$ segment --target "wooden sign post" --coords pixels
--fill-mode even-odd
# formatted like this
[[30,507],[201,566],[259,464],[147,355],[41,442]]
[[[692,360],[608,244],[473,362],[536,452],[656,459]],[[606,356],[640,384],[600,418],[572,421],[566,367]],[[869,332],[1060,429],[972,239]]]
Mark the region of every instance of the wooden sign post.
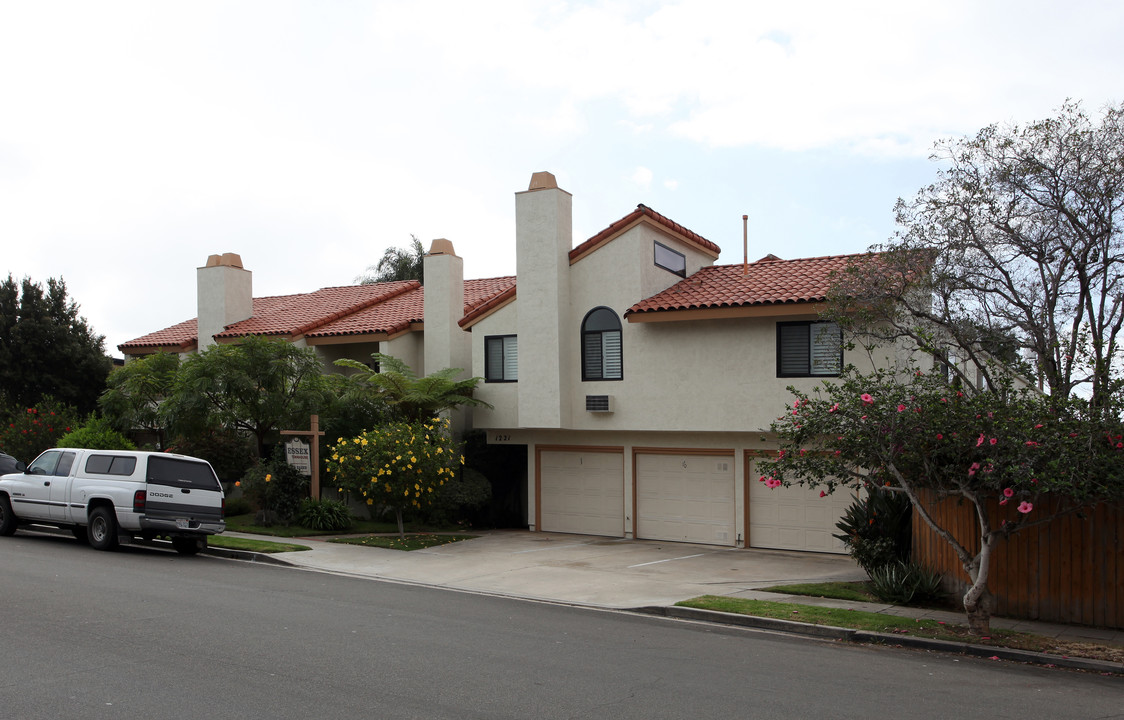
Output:
[[317,414],[312,414],[310,418],[310,430],[305,431],[291,430],[283,430],[279,432],[283,435],[303,436],[309,438],[311,459],[311,476],[310,489],[311,499],[320,500],[319,467],[319,437],[326,433],[319,430],[319,419]]

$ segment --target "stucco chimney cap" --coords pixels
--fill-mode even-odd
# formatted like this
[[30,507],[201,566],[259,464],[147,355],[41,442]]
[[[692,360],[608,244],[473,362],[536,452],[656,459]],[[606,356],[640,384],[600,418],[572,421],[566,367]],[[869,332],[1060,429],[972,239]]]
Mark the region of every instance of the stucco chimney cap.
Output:
[[238,268],[242,269],[243,267],[240,255],[235,253],[224,253],[220,255],[214,254],[209,256],[206,263],[206,267],[226,266]]
[[447,255],[456,256],[452,242],[449,239],[439,238],[433,240],[427,255]]
[[558,185],[555,177],[551,172],[542,171],[533,173],[529,185],[528,190],[549,189],[557,189]]

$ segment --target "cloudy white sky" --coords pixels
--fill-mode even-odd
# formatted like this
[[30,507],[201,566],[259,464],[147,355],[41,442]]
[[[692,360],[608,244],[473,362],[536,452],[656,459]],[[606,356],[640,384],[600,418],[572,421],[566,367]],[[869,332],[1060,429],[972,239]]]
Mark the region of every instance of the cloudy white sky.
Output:
[[0,272],[41,281],[59,276],[114,356],[121,342],[195,316],[195,270],[212,253],[237,252],[254,275],[254,295],[285,294],[350,283],[388,247],[446,236],[464,259],[467,278],[514,273],[514,192],[525,189],[533,171],[550,170],[574,197],[575,244],[644,203],[721,245],[723,262],[741,262],[742,214],[750,215],[752,255],[807,256],[861,251],[893,233],[893,202],[932,180],[937,167],[926,158],[935,139],[973,133],[993,121],[1022,123],[1048,117],[1067,97],[1082,100],[1089,111],[1124,100],[1123,3],[1086,1],[796,2],[599,2],[461,1],[69,2],[0,0]]

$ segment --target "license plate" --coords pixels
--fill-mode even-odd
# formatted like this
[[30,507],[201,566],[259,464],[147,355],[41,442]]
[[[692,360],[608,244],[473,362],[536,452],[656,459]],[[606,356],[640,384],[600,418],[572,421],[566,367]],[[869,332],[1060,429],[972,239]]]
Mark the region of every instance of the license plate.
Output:
[[182,529],[188,529],[190,526],[190,521],[186,519],[177,519],[176,524],[177,528]]

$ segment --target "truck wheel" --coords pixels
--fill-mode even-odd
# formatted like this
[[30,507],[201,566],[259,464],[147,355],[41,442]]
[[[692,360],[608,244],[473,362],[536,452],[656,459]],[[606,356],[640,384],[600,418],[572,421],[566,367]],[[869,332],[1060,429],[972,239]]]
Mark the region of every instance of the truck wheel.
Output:
[[171,540],[173,547],[179,554],[189,556],[194,555],[206,548],[206,540],[187,537],[173,537]]
[[90,515],[87,535],[90,545],[96,550],[113,550],[118,546],[117,524],[114,512],[111,508],[99,507],[94,509]]
[[6,495],[0,495],[0,536],[11,536],[16,532],[17,526],[17,520],[12,511],[9,499]]

